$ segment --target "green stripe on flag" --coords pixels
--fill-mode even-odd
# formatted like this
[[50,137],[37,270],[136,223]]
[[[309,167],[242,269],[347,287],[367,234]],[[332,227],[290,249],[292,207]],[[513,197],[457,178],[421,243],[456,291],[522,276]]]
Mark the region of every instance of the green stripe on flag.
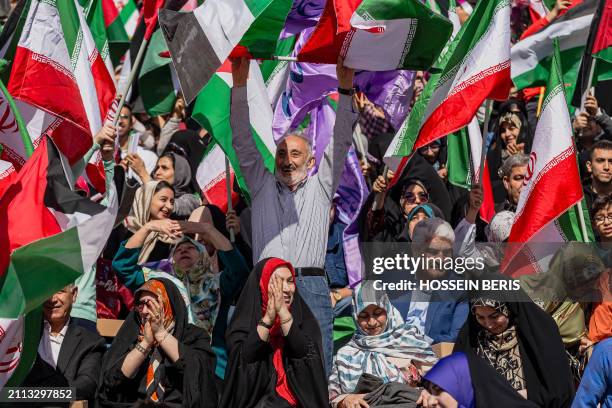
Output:
[[175,87],[172,78],[171,64],[172,60],[169,58],[160,57],[160,52],[169,51],[162,33],[159,28],[152,36],[143,61],[138,80],[140,94],[142,101],[147,113],[151,116],[163,115],[171,112],[176,99]]
[[448,180],[451,184],[467,189],[471,188],[472,181],[470,154],[470,150],[469,137],[467,127],[462,128],[462,129],[447,136],[447,158]]
[[260,16],[255,13],[252,14],[257,17],[238,44],[247,47],[253,57],[258,58],[269,58],[275,55],[277,45],[278,37],[284,26],[286,17],[291,8],[292,2],[287,0],[273,0],[263,11]]
[[58,10],[64,39],[73,65],[74,66],[80,50],[80,44],[82,41],[82,34],[79,17],[75,2],[71,0],[54,0],[55,6]]
[[[16,318],[35,309],[53,294],[78,278],[83,272],[83,262],[77,228],[71,228],[61,233],[31,243],[16,249],[11,256],[11,260],[0,291],[0,316],[7,318]],[[61,253],[61,257],[56,255]]]
[[[265,60],[260,66],[263,78],[268,87],[268,82],[273,76],[284,68],[288,63],[287,61],[269,60]],[[285,39],[281,40],[276,44],[275,56],[290,56],[294,48],[296,41],[297,36],[292,36]]]

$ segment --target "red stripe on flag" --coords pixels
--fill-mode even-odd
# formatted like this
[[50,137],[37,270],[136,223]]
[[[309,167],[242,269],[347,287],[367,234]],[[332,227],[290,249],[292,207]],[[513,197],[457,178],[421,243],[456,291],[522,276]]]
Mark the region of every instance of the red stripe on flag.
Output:
[[85,109],[83,105],[80,92],[73,74],[52,60],[43,55],[34,53],[27,48],[17,47],[8,86],[8,91],[14,98],[31,104],[41,109],[61,117],[72,122],[83,129],[87,133],[90,128]]
[[99,52],[91,65],[91,69],[94,80],[100,113],[100,118],[104,120],[115,98],[115,86],[110,74]]
[[606,2],[603,8],[601,18],[596,36],[593,45],[592,54],[598,53],[607,48],[612,47],[612,0],[600,0]]
[[0,274],[4,274],[9,264],[10,255],[15,249],[39,239],[60,233],[61,229],[55,217],[43,202],[47,188],[48,152],[48,141],[45,137],[20,172],[14,181],[7,189],[0,200]]
[[508,97],[512,83],[510,75],[510,60],[489,69],[493,71],[482,79],[473,81],[476,78],[471,78],[459,85],[460,90],[449,96],[434,110],[422,127],[413,148],[413,151],[455,131],[459,130],[470,122],[485,99],[493,99],[504,100]]
[[344,0],[340,1],[328,0],[326,4],[324,11],[317,25],[310,38],[299,53],[297,57],[299,61],[322,63],[336,64],[339,56],[346,36],[350,30],[350,19],[352,15],[362,1],[363,0]]
[[113,0],[101,0],[102,4],[102,8],[105,27],[107,28],[119,17],[119,13],[117,8]]
[[520,216],[516,218],[509,237],[508,242],[526,242],[548,224],[581,200],[583,196],[582,189],[568,188],[566,186],[580,186],[580,179],[575,154],[568,154],[553,167],[543,174],[534,186]]
[[479,215],[485,222],[490,223],[490,222],[495,214],[495,206],[490,178],[489,167],[485,160],[482,178],[483,201],[479,210]]
[[158,17],[158,13],[159,9],[163,6],[165,0],[143,0],[143,17],[146,28],[144,36],[144,40],[149,40],[155,30],[157,23]]

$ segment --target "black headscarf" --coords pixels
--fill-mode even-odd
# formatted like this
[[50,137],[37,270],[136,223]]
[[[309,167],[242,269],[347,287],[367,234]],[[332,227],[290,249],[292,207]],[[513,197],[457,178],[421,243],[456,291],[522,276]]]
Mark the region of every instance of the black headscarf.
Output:
[[[230,234],[226,226],[226,217],[222,210],[215,205],[211,204],[204,204],[209,209],[214,227],[220,232],[228,239],[230,239]],[[252,250],[250,246],[243,240],[241,234],[236,234],[234,243],[235,247],[239,250],[246,262],[250,269],[253,267],[252,254]]]
[[[208,407],[213,408],[217,406],[217,395],[214,377],[215,363],[215,356],[210,346],[210,339],[205,330],[188,323],[185,302],[176,286],[169,280],[162,278],[154,278],[164,285],[173,310],[175,324],[173,334],[178,341],[180,359],[173,363],[166,358],[163,363],[166,379],[163,383],[166,390],[163,403],[168,406],[195,407]],[[102,363],[101,377],[98,397],[100,406],[130,407],[145,397],[147,360],[145,360],[134,379],[126,379],[120,370],[127,354],[135,347],[140,331],[140,323],[137,311],[133,310],[127,317],[116,336]]]
[[471,300],[480,299],[493,299],[504,303],[509,314],[510,324],[516,328],[528,399],[524,399],[496,370],[490,363],[477,354],[478,341],[477,337],[479,332],[485,329],[480,326],[471,312],[456,341],[454,351],[461,351],[467,354],[474,389],[477,408],[502,407],[519,407],[562,408],[571,406],[574,393],[573,380],[568,359],[556,324],[550,316],[530,300],[523,290],[515,291],[478,292],[470,294]]
[[[242,292],[226,335],[229,358],[225,379],[223,395],[220,408],[260,408],[288,406],[275,392],[276,372],[273,362],[273,351],[269,344],[262,341],[257,333],[257,325],[262,316],[262,298],[260,290],[260,281],[264,267],[272,258],[266,258],[256,264]],[[282,356],[288,383],[291,390],[301,408],[324,407],[329,405],[327,380],[322,359],[322,343],[320,329],[317,321],[296,289],[291,306],[293,321],[288,337],[304,340],[307,351],[304,355],[298,356],[290,349],[289,342],[285,343]]]

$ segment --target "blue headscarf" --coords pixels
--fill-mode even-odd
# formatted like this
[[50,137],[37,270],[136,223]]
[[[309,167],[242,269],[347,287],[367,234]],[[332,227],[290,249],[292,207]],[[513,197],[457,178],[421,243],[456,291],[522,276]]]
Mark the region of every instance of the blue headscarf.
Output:
[[438,386],[452,396],[458,403],[459,408],[475,408],[474,392],[467,358],[466,354],[462,352],[454,352],[454,353],[438,361],[427,373],[423,378]]

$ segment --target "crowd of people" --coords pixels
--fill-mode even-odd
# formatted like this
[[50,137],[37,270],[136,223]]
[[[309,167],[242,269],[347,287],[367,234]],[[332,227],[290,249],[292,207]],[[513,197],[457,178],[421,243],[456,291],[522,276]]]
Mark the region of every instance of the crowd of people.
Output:
[[[21,387],[74,387],[77,399],[102,407],[357,408],[382,407],[470,408],[475,407],[612,407],[612,306],[609,244],[612,240],[612,119],[592,94],[572,121],[589,222],[598,244],[566,245],[553,256],[547,274],[520,277],[520,290],[513,293],[480,290],[451,295],[418,289],[389,293],[375,288],[369,270],[362,271],[363,281],[351,284],[342,239],[347,225],[338,216],[338,189],[346,156],[355,138],[361,138],[367,150],[358,152],[363,176],[372,189],[357,218],[359,242],[406,243],[427,258],[482,257],[492,277],[499,272],[501,244],[508,240],[528,167],[537,118],[538,89],[511,93],[506,101],[494,103],[489,124],[493,136],[487,156],[496,214],[487,225],[479,215],[485,193],[479,184],[466,190],[449,182],[446,137],[418,149],[398,175],[386,167],[382,155],[395,131],[385,110],[354,89],[354,70],[337,61],[338,101],[333,136],[316,164],[311,139],[299,132],[290,132],[277,144],[274,174],[267,169],[250,128],[247,83],[250,61],[242,57],[232,61],[231,121],[232,141],[251,200],[239,191],[239,203],[225,212],[205,199],[195,179],[200,160],[212,139],[207,130],[197,124],[179,93],[171,115],[151,118],[127,104],[121,109],[117,127],[107,123],[95,137],[92,151],[101,150],[107,183],[116,182],[125,214],[111,234],[96,267],[46,300],[37,358]],[[122,325],[112,339],[99,336],[96,324],[102,318],[121,319]],[[418,280],[452,279],[451,272],[423,267],[414,274]],[[419,71],[412,89],[414,104],[429,76]],[[552,22],[569,2],[560,0],[539,25]],[[587,302],[580,290],[593,283],[599,296]],[[595,270],[587,283],[574,274],[587,268]],[[95,197],[92,185],[80,184],[81,194]],[[139,147],[129,148],[135,138]]]

